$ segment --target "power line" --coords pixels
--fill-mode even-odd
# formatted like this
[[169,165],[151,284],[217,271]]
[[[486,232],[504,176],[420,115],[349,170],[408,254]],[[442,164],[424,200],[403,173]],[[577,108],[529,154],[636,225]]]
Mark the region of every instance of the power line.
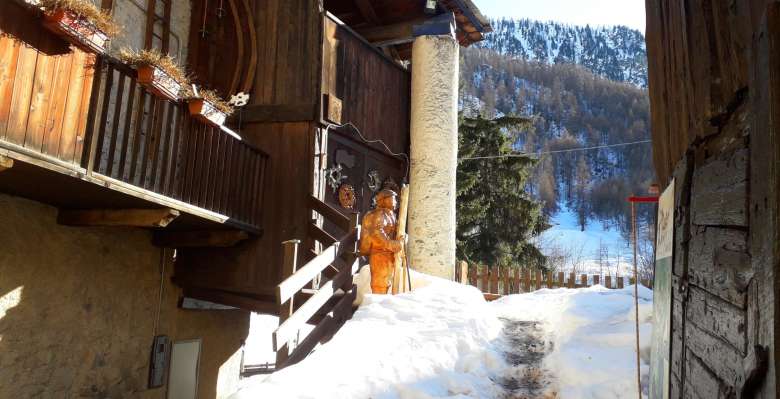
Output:
[[571,149],[550,151],[531,153],[517,153],[501,155],[469,157],[461,158],[458,160],[469,160],[492,159],[514,158],[521,157],[537,156],[552,154],[587,151],[590,150],[608,148],[627,146],[641,144],[651,143],[653,140],[641,140],[632,142],[612,144],[588,147],[575,148]]

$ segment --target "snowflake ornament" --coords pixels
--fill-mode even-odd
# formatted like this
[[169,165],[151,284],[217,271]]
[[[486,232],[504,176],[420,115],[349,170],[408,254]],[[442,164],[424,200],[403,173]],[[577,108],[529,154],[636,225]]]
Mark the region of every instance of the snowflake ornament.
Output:
[[242,92],[240,92],[230,97],[229,104],[230,105],[234,107],[242,107],[246,105],[248,103],[250,96],[249,94]]

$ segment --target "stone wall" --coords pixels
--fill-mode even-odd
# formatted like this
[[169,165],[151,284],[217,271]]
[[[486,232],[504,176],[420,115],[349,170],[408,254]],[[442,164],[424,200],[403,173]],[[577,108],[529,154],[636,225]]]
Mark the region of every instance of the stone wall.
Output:
[[172,341],[200,338],[202,343],[199,379],[199,398],[225,397],[237,385],[241,356],[241,349],[249,329],[249,313],[244,311],[188,311],[177,308],[181,290],[171,283],[173,265],[170,252],[152,246],[149,231],[139,229],[67,227],[56,224],[56,209],[39,203],[0,194],[0,236],[3,242],[0,248],[0,386],[0,398],[57,398],[74,397],[97,398],[165,398],[165,388],[147,389],[147,380],[152,341],[156,334],[168,335]]
[[774,1],[726,2],[711,0],[661,1],[647,0],[648,25],[647,34],[654,157],[660,181],[675,179],[675,244],[672,285],[671,376],[671,398],[775,398],[777,387],[776,304],[779,286],[775,274],[780,254],[777,247],[779,204],[776,190],[779,180],[780,149],[776,133],[780,128],[780,75],[780,7]]

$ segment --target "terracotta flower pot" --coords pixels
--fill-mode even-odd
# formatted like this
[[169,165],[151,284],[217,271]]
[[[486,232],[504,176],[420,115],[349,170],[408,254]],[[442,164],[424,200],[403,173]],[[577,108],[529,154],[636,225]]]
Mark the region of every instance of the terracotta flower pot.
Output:
[[102,31],[85,19],[69,11],[63,10],[57,10],[53,13],[44,13],[44,27],[61,36],[74,45],[85,51],[100,54],[106,53],[106,44],[109,39],[107,34]]
[[182,85],[161,69],[152,65],[137,65],[138,82],[154,94],[172,101],[177,101],[179,92]]
[[209,125],[216,127],[221,127],[225,122],[227,115],[214,106],[213,104],[203,99],[196,98],[188,100],[188,105],[190,114],[197,119]]

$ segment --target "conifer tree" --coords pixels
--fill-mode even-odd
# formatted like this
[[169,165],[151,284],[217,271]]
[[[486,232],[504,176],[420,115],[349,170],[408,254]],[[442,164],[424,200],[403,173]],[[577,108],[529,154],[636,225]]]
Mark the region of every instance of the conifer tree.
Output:
[[538,267],[544,264],[544,257],[530,240],[549,226],[542,210],[542,204],[531,197],[526,190],[536,161],[528,156],[484,159],[463,159],[474,157],[512,154],[511,130],[529,126],[531,121],[525,118],[507,117],[489,119],[475,117],[461,119],[459,135],[459,161],[457,177],[457,249],[459,259],[494,266],[504,265]]

